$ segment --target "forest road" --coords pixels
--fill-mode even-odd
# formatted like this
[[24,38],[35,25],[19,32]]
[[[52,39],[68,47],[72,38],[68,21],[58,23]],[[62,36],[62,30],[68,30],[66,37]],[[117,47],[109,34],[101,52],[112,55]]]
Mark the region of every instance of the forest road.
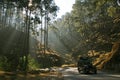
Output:
[[62,76],[63,80],[120,80],[120,74],[111,74],[99,71],[98,70],[97,74],[79,74],[79,73],[76,67],[67,67],[65,68],[59,68],[57,69],[60,74],[61,72],[61,78]]

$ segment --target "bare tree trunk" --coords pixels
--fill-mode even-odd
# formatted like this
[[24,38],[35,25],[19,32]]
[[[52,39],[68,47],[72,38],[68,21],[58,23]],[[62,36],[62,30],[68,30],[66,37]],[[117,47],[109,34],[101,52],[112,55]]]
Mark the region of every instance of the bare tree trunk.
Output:
[[44,53],[45,55],[46,45],[46,31],[47,33],[46,28],[47,30],[46,22],[47,24],[46,16],[46,12],[45,12],[44,25]]
[[25,69],[26,74],[28,70],[28,60],[29,48],[29,35],[30,23],[30,18],[31,10],[29,13],[29,17],[28,14],[28,6],[26,9],[26,17],[25,26],[26,30],[25,31],[26,36],[25,43],[26,41],[25,50],[26,48],[25,57],[25,61],[24,63]]
[[46,50],[48,50],[48,13],[47,11],[46,18]]
[[41,43],[40,42],[41,46],[40,44],[42,54],[43,52],[43,45],[42,47],[43,39],[43,22],[42,18],[43,20],[42,16],[43,18],[42,14],[42,10],[41,12],[41,41],[40,39]]
[[[2,15],[2,28],[4,28],[4,15]],[[2,11],[3,13],[1,14],[5,14],[4,7],[4,3],[3,1]]]

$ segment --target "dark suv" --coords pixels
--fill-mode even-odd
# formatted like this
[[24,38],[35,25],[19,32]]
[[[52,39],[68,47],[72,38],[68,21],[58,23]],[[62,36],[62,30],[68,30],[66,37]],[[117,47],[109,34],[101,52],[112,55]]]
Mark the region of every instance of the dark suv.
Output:
[[89,57],[80,57],[79,61],[78,59],[78,65],[77,63],[79,73],[90,74],[88,73],[96,74],[97,72],[97,70],[95,66],[93,66],[91,60],[90,61]]

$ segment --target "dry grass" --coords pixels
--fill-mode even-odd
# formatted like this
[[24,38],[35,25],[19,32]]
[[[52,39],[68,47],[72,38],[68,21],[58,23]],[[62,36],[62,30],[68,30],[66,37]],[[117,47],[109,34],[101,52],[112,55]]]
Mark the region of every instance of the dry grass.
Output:
[[93,64],[97,66],[98,69],[103,69],[104,65],[111,60],[114,55],[116,55],[117,50],[118,52],[119,46],[120,44],[116,42],[117,43],[114,43],[110,52],[107,52],[103,54],[101,54],[97,57],[93,63]]

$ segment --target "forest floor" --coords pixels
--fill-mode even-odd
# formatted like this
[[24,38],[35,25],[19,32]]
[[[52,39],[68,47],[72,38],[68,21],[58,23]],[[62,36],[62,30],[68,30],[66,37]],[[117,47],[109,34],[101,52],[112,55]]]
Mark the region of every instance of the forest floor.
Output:
[[[63,77],[61,77],[59,72],[56,71],[52,72],[54,71],[51,72],[39,73],[37,71],[31,72],[27,72],[29,73],[25,74],[22,72],[23,73],[19,72],[18,73],[14,72],[8,72],[0,71],[0,80],[62,80]],[[60,77],[59,78],[59,76],[60,76]]]

